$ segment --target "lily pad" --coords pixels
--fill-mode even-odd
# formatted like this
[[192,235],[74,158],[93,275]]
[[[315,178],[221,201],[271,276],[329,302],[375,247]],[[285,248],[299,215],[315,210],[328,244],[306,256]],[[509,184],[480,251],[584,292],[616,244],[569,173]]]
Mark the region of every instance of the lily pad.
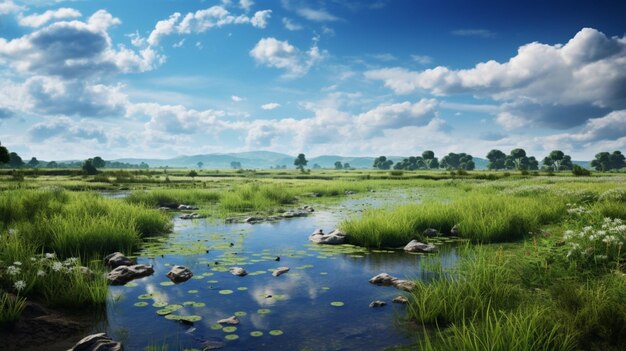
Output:
[[246,287],[238,287],[237,290],[241,291],[245,291],[249,289]]
[[262,314],[267,314],[271,312],[271,310],[269,309],[259,309],[258,308],[257,313]]
[[205,303],[201,302],[197,302],[192,305],[192,306],[196,308],[198,308],[205,307],[206,305]]
[[199,291],[195,289],[191,289],[193,290],[188,290],[188,293],[191,294],[197,294]]
[[154,302],[152,305],[153,307],[162,308],[168,305],[168,303],[162,302]]
[[232,333],[236,331],[237,329],[237,327],[233,326],[225,326],[227,327],[223,327],[222,330],[226,333]]
[[124,285],[126,287],[137,287],[138,285],[137,283],[133,282],[129,282]]
[[155,294],[143,294],[138,296],[138,299],[152,299],[154,295]]
[[338,301],[334,301],[330,303],[332,306],[339,307],[344,306],[344,302]]
[[139,307],[143,307],[148,306],[148,303],[146,302],[138,302],[134,304],[134,306]]
[[238,311],[234,313],[234,315],[239,317],[246,316],[247,314],[247,312],[242,311]]
[[209,327],[214,330],[219,330],[223,328],[224,327],[220,324],[216,323],[217,324],[213,324]]
[[181,316],[180,315],[179,320],[184,321],[191,322],[191,323],[200,321],[201,319],[202,321],[202,317],[198,315],[191,315],[187,316]]
[[235,334],[229,334],[225,336],[224,339],[229,341],[233,341],[239,339],[239,336]]
[[221,290],[220,289],[219,294],[225,295],[232,294],[233,292],[232,290],[224,289],[225,290]]
[[249,334],[254,337],[259,337],[263,335],[263,332],[259,331],[253,331]]
[[170,286],[174,285],[174,283],[170,281],[165,281],[158,283],[162,286]]
[[281,330],[271,330],[270,329],[269,334],[273,336],[278,336],[283,335],[283,331]]

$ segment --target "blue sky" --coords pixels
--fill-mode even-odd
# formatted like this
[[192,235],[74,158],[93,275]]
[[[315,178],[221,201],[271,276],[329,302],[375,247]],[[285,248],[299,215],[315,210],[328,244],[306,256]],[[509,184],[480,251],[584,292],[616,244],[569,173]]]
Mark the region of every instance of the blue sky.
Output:
[[338,0],[226,1],[154,0],[120,1],[0,0],[0,142],[23,156],[48,160],[77,159],[99,155],[105,158],[138,157],[170,157],[184,154],[268,150],[288,153],[360,155],[416,155],[429,148],[441,155],[450,152],[467,152],[482,158],[493,147],[507,152],[516,147],[522,147],[539,158],[558,148],[578,159],[589,159],[599,151],[626,150],[626,3],[617,1],[542,1],[518,3],[498,1],[342,1]]

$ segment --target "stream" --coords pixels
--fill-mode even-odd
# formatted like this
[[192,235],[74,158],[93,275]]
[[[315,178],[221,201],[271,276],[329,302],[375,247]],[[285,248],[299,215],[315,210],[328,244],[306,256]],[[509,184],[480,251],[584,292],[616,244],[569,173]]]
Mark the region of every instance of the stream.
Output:
[[[394,346],[407,345],[415,341],[416,333],[400,322],[407,305],[390,303],[394,297],[409,294],[391,287],[381,287],[370,284],[367,280],[377,274],[385,272],[400,278],[429,280],[435,275],[422,262],[424,256],[397,250],[368,250],[350,245],[326,246],[311,244],[307,237],[318,227],[329,233],[355,204],[354,200],[346,200],[335,212],[323,210],[304,217],[255,224],[241,223],[226,224],[205,219],[191,220],[174,219],[173,233],[147,242],[137,257],[138,263],[154,265],[155,273],[151,276],[136,280],[124,286],[110,286],[106,320],[98,329],[107,331],[112,338],[122,342],[127,350],[195,350],[210,347],[242,350],[379,350]],[[180,284],[172,284],[166,276],[172,265],[184,265],[194,273],[193,278]],[[439,253],[443,266],[450,266],[457,260],[454,246],[442,244]],[[215,322],[236,314],[241,322],[234,327],[224,328]],[[244,267],[249,274],[243,277],[235,276],[228,271],[230,267]],[[289,272],[278,277],[271,276],[272,269],[289,266]],[[370,308],[369,303],[375,300],[384,300],[388,305],[378,308]],[[180,318],[194,322],[181,323]]]

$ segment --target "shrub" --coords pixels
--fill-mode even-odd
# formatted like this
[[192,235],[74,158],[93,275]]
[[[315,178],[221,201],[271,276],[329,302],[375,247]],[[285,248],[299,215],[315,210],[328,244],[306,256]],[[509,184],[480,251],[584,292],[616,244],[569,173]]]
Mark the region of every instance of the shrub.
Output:
[[572,172],[574,176],[590,176],[592,172],[578,165],[573,165]]

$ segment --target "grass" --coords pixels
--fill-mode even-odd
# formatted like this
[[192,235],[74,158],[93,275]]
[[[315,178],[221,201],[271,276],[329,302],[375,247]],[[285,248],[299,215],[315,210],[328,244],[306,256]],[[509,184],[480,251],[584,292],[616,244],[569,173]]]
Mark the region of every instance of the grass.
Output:
[[26,305],[26,299],[22,297],[18,296],[14,296],[3,291],[0,291],[0,328],[9,326],[16,322],[19,318]]
[[523,238],[541,226],[559,220],[566,212],[565,200],[559,198],[543,196],[513,199],[509,196],[472,193],[450,203],[428,203],[407,205],[392,209],[367,211],[359,218],[348,219],[339,226],[348,233],[350,242],[354,244],[370,247],[392,247],[404,245],[414,239],[423,239],[422,232],[428,228],[433,228],[448,235],[455,224],[460,232],[460,236],[480,243],[516,241]]

